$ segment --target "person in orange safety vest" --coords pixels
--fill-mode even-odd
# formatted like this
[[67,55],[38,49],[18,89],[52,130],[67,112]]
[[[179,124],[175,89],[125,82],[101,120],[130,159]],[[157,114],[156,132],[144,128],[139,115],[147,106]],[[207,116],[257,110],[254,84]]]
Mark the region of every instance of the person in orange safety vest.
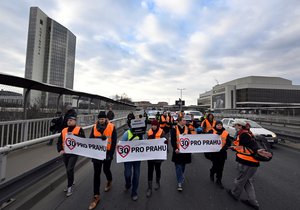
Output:
[[84,132],[82,128],[76,124],[77,117],[77,113],[75,111],[71,113],[73,114],[68,115],[66,120],[67,126],[67,127],[62,130],[61,133],[60,137],[58,139],[57,146],[57,150],[62,156],[63,154],[63,161],[65,165],[66,169],[68,182],[67,187],[67,188],[63,190],[66,192],[66,196],[68,197],[72,195],[73,191],[74,179],[74,170],[78,157],[77,155],[73,154],[66,154],[64,148],[66,143],[66,139],[67,133],[72,133],[73,135],[85,138],[85,136]]
[[210,113],[209,113],[205,119],[206,120],[202,121],[201,126],[204,134],[205,133],[213,133],[213,129],[215,126],[216,121],[214,119],[214,115]]
[[222,183],[222,177],[225,161],[227,158],[227,150],[229,146],[230,148],[231,142],[230,137],[227,131],[224,129],[223,124],[222,122],[218,120],[214,128],[213,134],[217,134],[220,135],[222,143],[222,147],[220,151],[218,152],[211,152],[210,155],[210,159],[212,162],[212,167],[210,170],[210,177],[211,181],[215,181],[214,180],[215,173],[217,178],[216,182],[218,186],[222,189],[224,189],[224,187]]
[[249,131],[246,127],[246,122],[242,120],[235,120],[235,127],[237,131],[237,137],[234,143],[234,146],[229,147],[236,152],[236,160],[238,163],[238,169],[239,173],[237,177],[234,182],[234,187],[230,190],[227,191],[230,196],[236,200],[239,200],[244,188],[249,198],[245,200],[241,200],[243,203],[255,209],[259,209],[259,204],[256,198],[253,182],[253,178],[259,166],[259,161],[254,158],[251,154],[253,153],[257,153],[263,156],[268,157],[272,156],[272,154],[262,149],[259,149],[257,143],[253,139],[249,133]]
[[90,138],[98,138],[102,140],[107,140],[107,142],[106,159],[102,160],[96,159],[92,159],[94,171],[94,177],[93,181],[94,187],[94,196],[89,206],[90,210],[95,208],[99,202],[100,200],[100,185],[101,169],[103,164],[103,170],[106,177],[107,181],[104,191],[107,192],[111,189],[112,183],[112,174],[110,169],[116,145],[117,139],[117,134],[115,126],[110,122],[109,121],[105,112],[106,111],[101,111],[98,115],[98,120],[93,126],[91,131]]
[[[153,174],[155,168],[156,174],[156,183],[154,189],[157,190],[160,188],[161,168],[162,160],[149,160],[147,161],[148,167],[148,186],[146,195],[149,197],[152,195],[152,188]],[[148,131],[147,135],[147,139],[151,140],[152,139],[157,139],[165,137],[165,134],[162,128],[159,128],[159,122],[156,120],[152,120],[151,124],[151,128]],[[167,140],[164,142],[167,143]]]

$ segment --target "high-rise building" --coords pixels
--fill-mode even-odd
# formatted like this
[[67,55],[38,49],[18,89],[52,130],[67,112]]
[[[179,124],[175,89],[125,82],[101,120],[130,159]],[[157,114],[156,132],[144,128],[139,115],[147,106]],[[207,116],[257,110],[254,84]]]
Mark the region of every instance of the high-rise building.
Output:
[[[30,10],[29,25],[27,47],[26,57],[25,78],[31,79],[37,81],[62,87],[73,89],[75,59],[76,41],[76,36],[70,31],[68,29],[49,17],[41,10],[37,7],[31,7]],[[57,94],[45,92],[31,91],[29,96],[31,104],[43,105],[46,106],[52,106],[57,104]],[[70,96],[63,96],[61,102],[65,104],[73,102]]]

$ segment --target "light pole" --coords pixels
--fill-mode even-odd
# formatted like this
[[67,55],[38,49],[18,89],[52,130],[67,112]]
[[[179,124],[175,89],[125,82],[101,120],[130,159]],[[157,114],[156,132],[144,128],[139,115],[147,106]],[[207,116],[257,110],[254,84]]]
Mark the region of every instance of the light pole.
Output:
[[180,111],[182,111],[182,91],[187,89],[183,88],[177,88],[177,90],[180,90]]

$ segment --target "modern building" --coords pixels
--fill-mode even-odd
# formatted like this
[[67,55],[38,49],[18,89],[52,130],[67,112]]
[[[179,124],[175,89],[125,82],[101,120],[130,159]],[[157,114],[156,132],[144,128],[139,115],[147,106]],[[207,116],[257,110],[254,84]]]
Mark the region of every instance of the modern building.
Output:
[[22,107],[23,103],[23,98],[22,94],[16,92],[8,91],[1,89],[0,92],[0,107]]
[[[26,57],[25,78],[31,79],[37,81],[62,87],[73,89],[76,42],[76,36],[70,31],[68,29],[49,17],[41,10],[37,7],[31,7],[30,10],[29,25],[27,47]],[[31,91],[29,96],[31,104],[34,104],[48,106],[56,105],[58,96],[56,94],[45,92]],[[61,102],[63,104],[72,102],[71,96],[63,96]]]
[[286,79],[278,77],[252,76],[242,78],[238,79],[222,84],[214,86],[211,91],[206,92],[200,95],[198,101],[198,105],[204,108],[214,110],[239,109],[244,110],[251,109],[256,110],[254,109],[275,108],[273,109],[300,107],[300,85],[293,85],[291,80]]

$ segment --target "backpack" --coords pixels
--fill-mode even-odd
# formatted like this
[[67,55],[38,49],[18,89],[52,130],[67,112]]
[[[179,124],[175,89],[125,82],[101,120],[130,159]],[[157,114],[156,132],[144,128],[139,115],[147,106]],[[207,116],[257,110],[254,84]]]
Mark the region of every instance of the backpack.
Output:
[[265,136],[261,135],[257,135],[253,137],[253,140],[256,142],[259,149],[263,149],[272,154],[272,156],[269,158],[262,156],[261,155],[257,153],[253,153],[252,155],[255,159],[259,161],[263,161],[266,162],[271,160],[273,156],[273,153],[271,149],[271,145],[270,144],[267,140]]

